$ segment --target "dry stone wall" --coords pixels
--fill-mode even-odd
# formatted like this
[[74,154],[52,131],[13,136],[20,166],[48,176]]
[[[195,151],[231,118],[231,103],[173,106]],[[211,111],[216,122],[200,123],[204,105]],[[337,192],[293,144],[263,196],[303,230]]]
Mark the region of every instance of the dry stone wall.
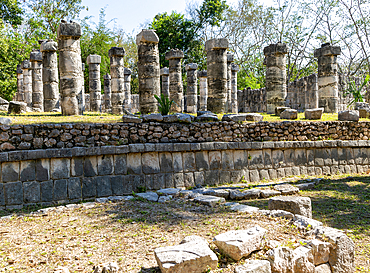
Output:
[[319,175],[325,173],[348,173],[365,172],[369,169],[370,141],[304,141],[288,142],[278,141],[274,142],[228,142],[134,144],[118,146],[84,147],[4,152],[0,153],[1,172],[0,189],[0,209],[13,209],[28,205],[40,204],[47,205],[93,199],[99,197],[130,194],[143,189],[154,190],[162,188],[187,187],[198,185],[215,185],[232,182],[236,183],[242,180],[254,182],[264,179],[272,179],[295,175]]

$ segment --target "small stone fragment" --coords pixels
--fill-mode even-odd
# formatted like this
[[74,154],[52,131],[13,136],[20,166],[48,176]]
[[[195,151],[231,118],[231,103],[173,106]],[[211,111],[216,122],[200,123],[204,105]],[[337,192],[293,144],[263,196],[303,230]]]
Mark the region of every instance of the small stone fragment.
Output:
[[327,262],[326,264],[323,264],[315,267],[315,272],[313,273],[332,273],[330,266]]
[[246,260],[245,264],[240,266],[237,266],[235,269],[235,273],[271,273],[271,266],[269,261],[263,260]]
[[319,221],[313,219],[300,215],[296,214],[294,217],[294,224],[299,227],[303,227],[306,228],[310,227],[311,229],[315,229],[315,228],[323,225],[323,223]]
[[195,197],[194,201],[199,203],[207,205],[213,207],[217,204],[225,202],[225,198],[212,196],[208,196],[200,195],[202,196]]
[[158,194],[154,192],[147,192],[143,193],[136,193],[137,196],[142,198],[148,200],[148,201],[157,202],[159,198]]
[[274,186],[274,190],[280,191],[282,194],[283,195],[290,195],[295,194],[299,192],[299,190],[298,188],[293,186],[289,184],[279,184],[281,185],[276,185]]
[[267,252],[268,259],[270,263],[272,272],[277,273],[292,273],[293,271],[292,261],[293,257],[293,250],[287,247],[278,247]]

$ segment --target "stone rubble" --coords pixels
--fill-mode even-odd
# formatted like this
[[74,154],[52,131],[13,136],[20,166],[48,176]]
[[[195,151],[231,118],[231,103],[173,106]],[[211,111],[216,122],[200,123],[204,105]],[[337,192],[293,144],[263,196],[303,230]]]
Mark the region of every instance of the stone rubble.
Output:
[[294,214],[298,214],[309,218],[312,218],[312,216],[311,199],[308,197],[283,196],[278,197],[273,197],[269,199],[268,206],[269,210],[284,210],[290,212]]

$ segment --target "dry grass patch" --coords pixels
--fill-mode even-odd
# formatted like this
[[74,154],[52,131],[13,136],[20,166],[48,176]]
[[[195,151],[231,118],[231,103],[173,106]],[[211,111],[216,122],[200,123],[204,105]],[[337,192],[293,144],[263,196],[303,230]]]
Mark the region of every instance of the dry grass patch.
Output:
[[[92,272],[93,265],[105,262],[117,262],[123,272],[160,272],[154,256],[154,248],[177,244],[187,235],[199,235],[211,242],[214,236],[220,233],[237,229],[244,229],[258,225],[268,230],[267,240],[275,239],[288,246],[293,246],[297,239],[305,237],[285,220],[256,215],[249,215],[230,212],[223,206],[212,208],[179,199],[165,204],[146,202],[138,200],[119,203],[100,204],[93,208],[88,209],[81,207],[74,210],[55,212],[42,216],[32,216],[16,217],[1,222],[0,235],[0,271],[29,272],[50,272],[59,265],[66,266],[73,272]],[[216,245],[210,244],[219,257],[219,269],[214,272],[233,272],[235,266],[244,262],[235,263],[218,252]],[[266,248],[259,252],[251,255],[255,258],[263,256],[268,249]]]

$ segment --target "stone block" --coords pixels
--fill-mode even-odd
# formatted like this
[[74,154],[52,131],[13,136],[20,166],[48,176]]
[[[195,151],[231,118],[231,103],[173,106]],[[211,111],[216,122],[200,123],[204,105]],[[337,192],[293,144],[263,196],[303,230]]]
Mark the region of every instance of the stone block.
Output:
[[190,152],[186,152],[182,154],[183,159],[183,170],[184,172],[188,172],[195,171],[196,170],[195,155],[194,153]]
[[0,183],[0,206],[4,206],[5,204],[5,199],[4,190],[3,183]]
[[81,27],[78,23],[74,22],[69,23],[65,23],[61,22],[57,30],[57,34],[58,38],[68,39],[71,38],[78,39],[81,35]]
[[234,150],[234,168],[238,170],[245,169],[249,168],[248,167],[248,151],[242,150]]
[[164,173],[167,172],[172,172],[173,170],[172,158],[172,154],[168,152],[158,153],[159,161],[160,172]]
[[357,110],[346,110],[342,111],[339,111],[338,114],[338,120],[343,121],[353,121],[358,122],[359,120],[359,111]]
[[331,165],[332,162],[330,153],[330,149],[315,149],[315,158],[314,163],[315,161],[315,166],[318,166]]
[[114,155],[114,161],[113,159],[114,169],[114,174],[127,174],[127,155],[125,154],[117,154],[119,155]]
[[19,179],[19,173],[20,163],[18,162],[4,162],[3,161],[1,170],[2,172],[1,179],[2,177],[2,182],[11,182],[18,181]]
[[281,184],[274,186],[274,190],[280,191],[282,194],[283,195],[290,195],[295,194],[299,192],[299,190],[298,188],[288,184]]
[[109,57],[123,57],[125,55],[125,51],[123,47],[111,47],[113,48],[109,49],[108,53]]
[[173,178],[174,187],[183,187],[185,186],[184,181],[184,174],[182,173],[174,173],[172,178]]
[[263,240],[265,235],[267,231],[259,226],[254,227],[246,230],[234,230],[224,233],[218,235],[214,237],[213,242],[220,250],[221,252],[230,257],[235,261],[239,261],[241,258],[249,256],[253,251],[259,250],[263,248]]
[[172,272],[181,273],[187,273],[191,272],[196,273],[201,273],[206,271],[209,269],[213,270],[217,269],[218,259],[215,253],[210,249],[208,245],[205,241],[201,239],[196,241],[193,240],[189,242],[174,246],[156,248],[154,252],[157,262],[162,273],[168,273]]
[[294,272],[314,272],[315,268],[314,264],[313,263],[313,257],[311,249],[307,248],[303,246],[300,246],[294,250],[293,253],[292,263]]
[[[132,191],[131,186],[130,189],[126,192],[125,193],[124,185],[126,176],[120,175],[116,175],[118,176],[110,176],[110,181],[112,192],[112,194],[118,196],[126,194],[130,194]],[[126,188],[127,190],[127,187]]]
[[244,114],[246,122],[247,121],[260,122],[262,121],[264,117],[260,114],[254,113],[246,113],[248,114]]
[[86,63],[89,64],[100,64],[101,62],[101,56],[99,55],[94,54],[90,54],[87,58]]
[[285,119],[294,120],[298,118],[298,114],[297,110],[293,109],[285,109],[282,113],[281,111],[280,117],[281,119]]
[[84,161],[83,157],[73,157],[71,160],[71,174],[73,177],[78,176],[82,176],[84,173]]
[[221,170],[220,173],[219,184],[229,184],[231,181],[230,175],[230,171],[225,170],[227,171],[225,171]]
[[169,68],[167,67],[163,67],[165,68],[160,69],[160,76],[168,76],[169,74]]
[[174,153],[172,153],[173,165],[174,172],[182,172],[183,170],[183,164],[182,157],[182,153],[178,152]]
[[54,182],[51,180],[47,181],[40,182],[41,200],[43,202],[49,202],[53,201],[53,195]]
[[82,179],[82,198],[84,199],[94,197],[98,196],[97,195],[97,188],[96,177],[85,177],[83,178]]
[[67,183],[68,199],[71,200],[81,199],[82,197],[82,191],[81,178],[78,177],[68,178]]
[[110,196],[112,195],[112,191],[110,181],[110,177],[108,176],[99,176],[94,179],[96,179],[96,183],[97,197],[101,197]]
[[218,169],[222,168],[221,167],[221,152],[219,151],[209,151],[208,153],[209,157],[209,161],[210,167],[211,170]]
[[141,174],[142,172],[141,153],[131,153],[127,154],[127,174]]
[[97,163],[98,174],[101,175],[109,175],[113,173],[113,155],[103,155],[97,157],[98,165]]
[[51,168],[51,178],[54,179],[69,178],[70,176],[70,159],[66,158],[51,158],[50,162]]
[[206,205],[212,207],[216,206],[218,204],[225,202],[225,198],[213,196],[200,195],[194,199],[195,202]]
[[294,165],[297,166],[302,166],[307,165],[307,157],[306,150],[304,149],[295,149],[294,153]]
[[175,186],[173,178],[173,173],[165,173],[165,182],[166,188],[174,188]]
[[306,109],[305,112],[305,119],[312,120],[318,120],[322,118],[322,115],[324,111],[324,108],[316,108],[312,109]]
[[219,183],[220,174],[219,170],[211,170],[207,171],[204,171],[204,184],[207,185],[218,185]]
[[54,192],[53,199],[54,201],[65,200],[67,200],[67,180],[65,179],[58,179],[60,180],[55,180],[54,183],[53,194]]
[[246,260],[246,262],[242,265],[236,267],[235,269],[235,273],[271,273],[271,266],[269,261],[263,260]]
[[278,197],[274,197],[269,200],[268,204],[269,210],[283,210],[296,214],[302,215],[309,218],[312,218],[312,216],[311,199],[307,197],[301,197],[285,196],[282,196]]
[[263,151],[261,150],[252,150],[248,152],[248,159],[249,169],[263,169],[264,167]]
[[272,159],[274,168],[284,167],[285,165],[284,158],[284,154],[282,150],[272,150]]
[[263,152],[264,163],[264,167],[265,169],[269,169],[273,167],[272,162],[272,151],[269,149],[264,149]]
[[203,172],[194,172],[194,182],[196,186],[199,185],[203,186],[204,185],[205,185],[204,175]]
[[143,29],[136,37],[136,44],[138,45],[141,43],[153,43],[157,44],[159,41],[159,39],[157,35],[154,30]]
[[208,152],[206,151],[198,151],[200,152],[195,152],[196,166],[196,168],[198,171],[209,170],[210,167],[208,157]]
[[20,164],[20,179],[22,182],[25,181],[34,181],[36,178],[36,174],[35,161],[33,160],[28,160],[26,161],[21,161]]
[[330,243],[321,241],[317,239],[313,239],[309,241],[303,241],[304,245],[312,249],[313,259],[314,265],[318,265],[327,263],[329,260],[331,245]]
[[40,183],[35,181],[31,181],[33,182],[24,182],[23,185],[24,202],[27,203],[36,203],[40,201],[40,193],[41,195],[40,188]]
[[250,170],[249,173],[249,178],[250,182],[256,182],[260,181],[259,172],[258,170]]
[[224,38],[214,38],[216,39],[211,39],[206,41],[205,46],[206,51],[213,50],[223,49],[227,49],[229,46],[229,44],[228,39]]
[[277,174],[277,170],[273,169],[270,169],[268,170],[270,179],[277,179],[278,178]]
[[136,194],[137,196],[149,201],[153,202],[157,202],[159,198],[158,194],[154,192],[147,192],[143,193],[138,193]]
[[222,169],[225,170],[233,170],[234,168],[234,162],[233,151],[231,150],[224,150],[226,151],[221,151],[222,163]]
[[4,184],[5,200],[6,205],[16,205],[23,204],[23,190],[22,183],[20,182],[9,182]]
[[272,272],[286,272],[286,273],[290,272],[294,272],[293,269],[292,261],[293,257],[293,250],[287,247],[278,247],[268,251],[267,256],[268,260],[270,263]]
[[178,49],[171,49],[165,53],[165,59],[167,60],[176,59],[180,59],[184,58],[184,54],[183,51],[182,51]]
[[295,150],[293,149],[287,149],[285,150],[284,151],[284,155],[286,166],[289,166],[290,167],[295,165]]
[[315,272],[313,273],[332,273],[330,266],[327,262],[326,264],[323,264],[315,267]]

